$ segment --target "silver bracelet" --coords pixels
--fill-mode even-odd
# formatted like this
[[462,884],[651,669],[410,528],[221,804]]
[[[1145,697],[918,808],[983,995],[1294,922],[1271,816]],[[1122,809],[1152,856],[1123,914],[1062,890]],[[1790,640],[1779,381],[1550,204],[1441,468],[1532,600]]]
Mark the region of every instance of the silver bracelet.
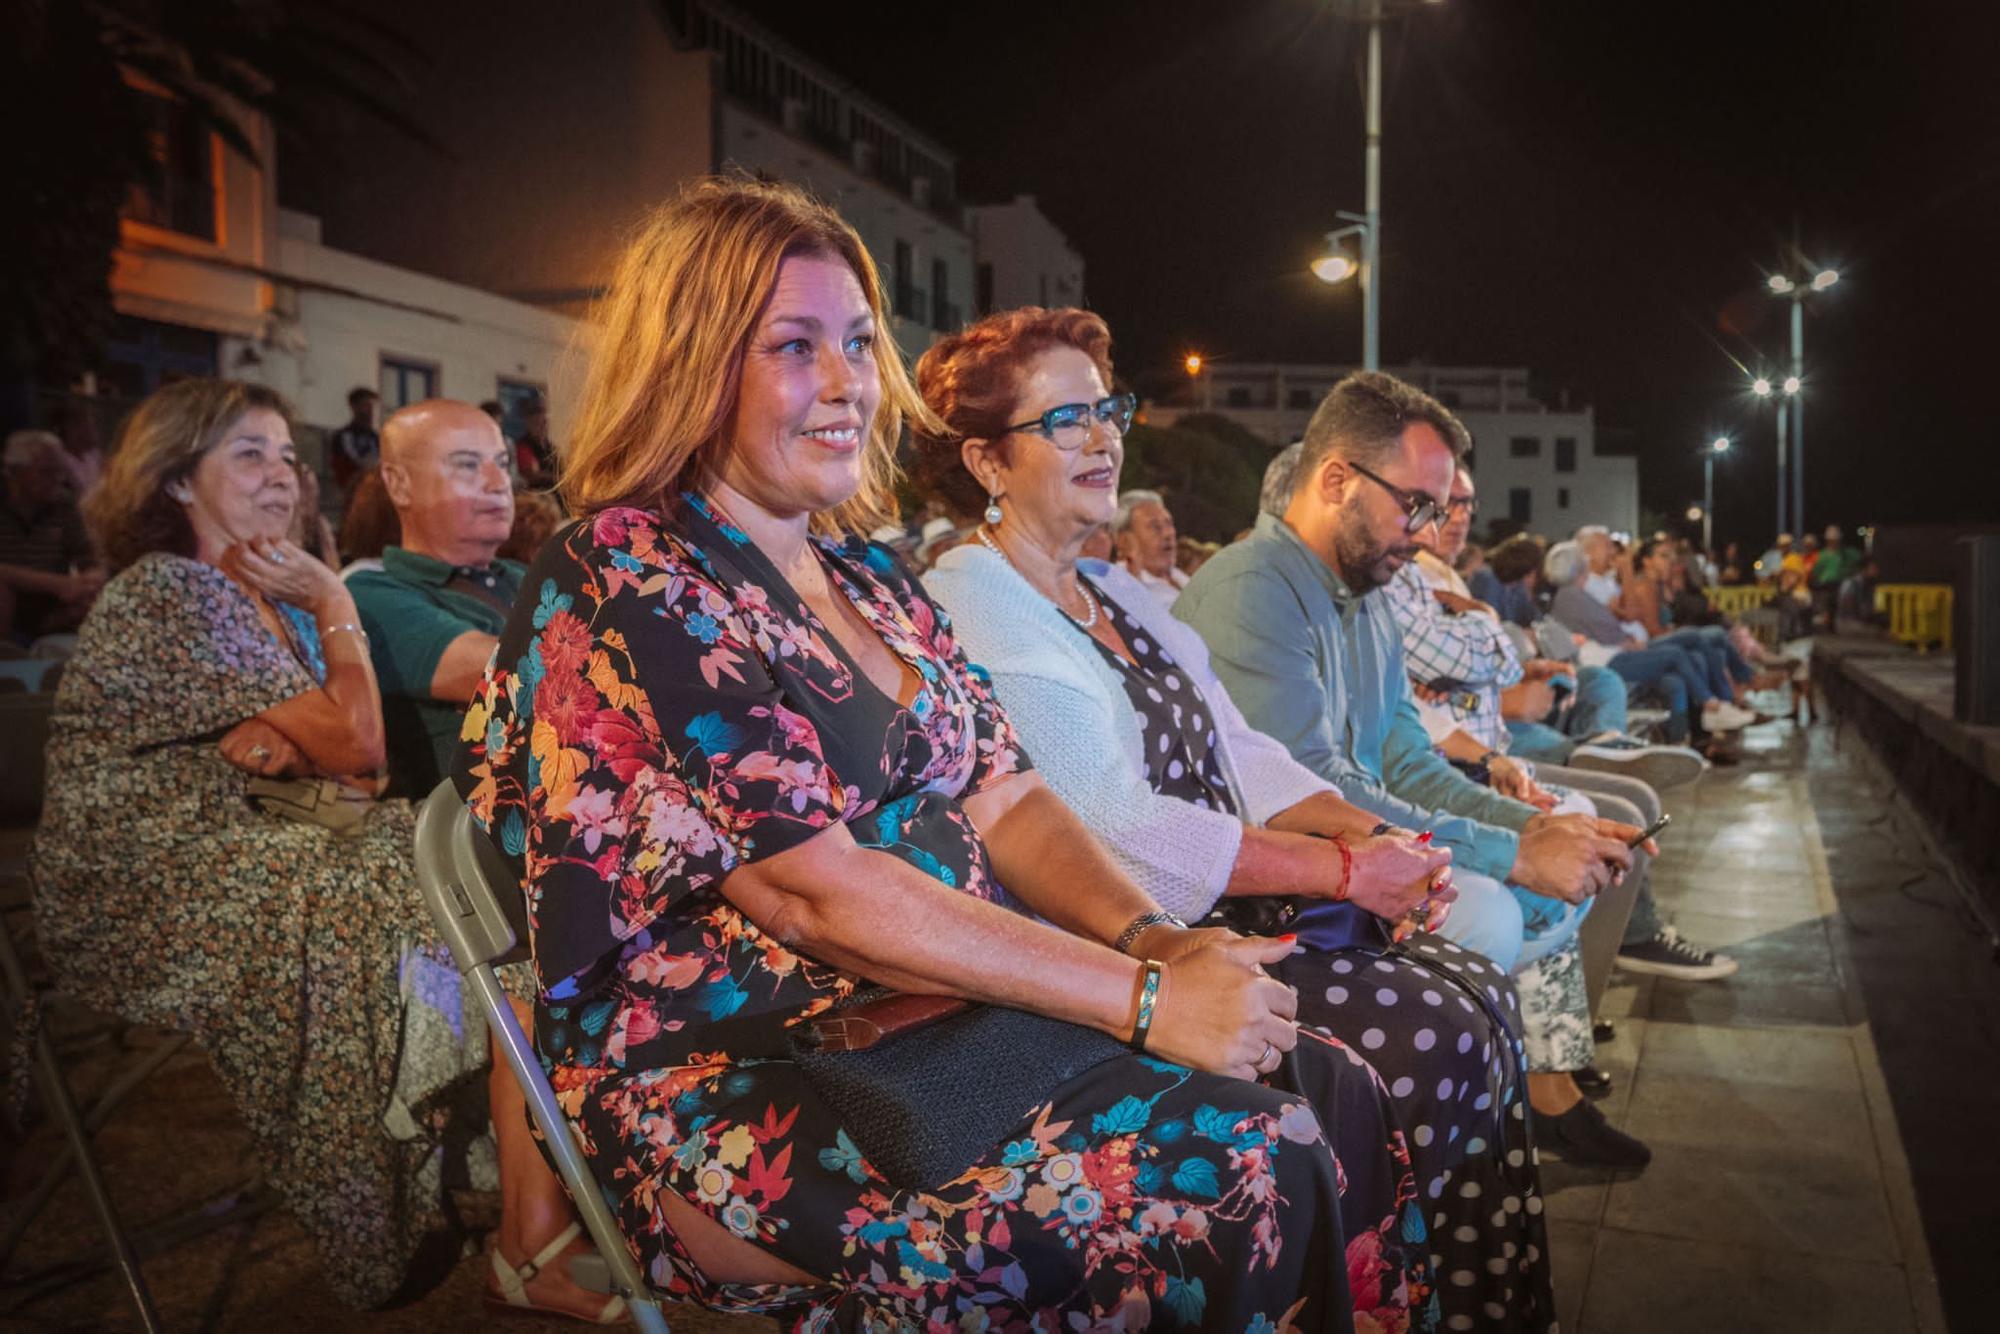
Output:
[[369,639],[365,631],[358,623],[346,622],[323,628],[320,632],[322,642],[341,632],[352,633],[360,639],[364,646],[368,645]]
[[1113,942],[1113,949],[1126,954],[1144,930],[1155,925],[1171,925],[1185,930],[1187,924],[1174,914],[1162,910],[1142,914],[1132,920]]

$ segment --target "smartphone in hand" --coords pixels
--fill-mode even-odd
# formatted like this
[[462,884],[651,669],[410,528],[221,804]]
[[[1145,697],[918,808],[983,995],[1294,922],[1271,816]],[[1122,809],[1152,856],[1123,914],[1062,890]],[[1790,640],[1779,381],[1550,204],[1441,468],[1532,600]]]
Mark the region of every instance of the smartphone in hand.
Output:
[[1655,822],[1628,841],[1628,848],[1636,848],[1662,831],[1671,823],[1671,815],[1663,812]]

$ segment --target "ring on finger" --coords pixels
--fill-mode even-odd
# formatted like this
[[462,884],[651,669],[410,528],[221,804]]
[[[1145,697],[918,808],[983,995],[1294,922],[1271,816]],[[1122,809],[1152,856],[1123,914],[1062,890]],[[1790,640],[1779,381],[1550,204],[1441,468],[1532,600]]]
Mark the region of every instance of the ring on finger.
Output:
[[271,753],[269,749],[262,744],[251,746],[248,754],[251,759],[259,763],[266,762],[270,757]]

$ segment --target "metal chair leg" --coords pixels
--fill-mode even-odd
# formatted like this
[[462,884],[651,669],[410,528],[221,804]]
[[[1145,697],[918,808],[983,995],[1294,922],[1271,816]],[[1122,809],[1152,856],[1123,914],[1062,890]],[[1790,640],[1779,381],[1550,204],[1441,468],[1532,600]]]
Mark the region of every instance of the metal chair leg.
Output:
[[[154,1334],[163,1329],[135,1251],[121,1224],[51,1046],[46,1030],[37,1032],[34,1042],[36,1075],[45,1106],[63,1130],[91,1206],[104,1232],[113,1262],[125,1283],[146,1334]],[[23,1012],[29,992],[27,980],[9,931],[0,930],[0,964],[17,1017]]]

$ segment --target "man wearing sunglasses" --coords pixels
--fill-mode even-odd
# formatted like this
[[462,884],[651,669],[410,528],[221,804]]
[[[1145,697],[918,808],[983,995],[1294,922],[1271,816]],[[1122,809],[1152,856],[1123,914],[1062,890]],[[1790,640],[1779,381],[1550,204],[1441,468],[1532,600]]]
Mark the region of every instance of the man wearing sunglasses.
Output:
[[1378,591],[1418,555],[1422,534],[1444,523],[1454,468],[1470,442],[1463,425],[1435,399],[1386,375],[1362,371],[1337,384],[1308,425],[1284,515],[1261,514],[1251,535],[1214,556],[1191,580],[1173,609],[1207,641],[1214,669],[1251,725],[1283,742],[1297,760],[1337,786],[1345,798],[1397,826],[1430,831],[1452,851],[1460,898],[1442,933],[1462,946],[1486,954],[1515,977],[1522,999],[1531,1099],[1543,1143],[1578,1163],[1636,1170],[1651,1158],[1645,1146],[1611,1127],[1581,1096],[1571,1073],[1589,1066],[1594,1055],[1577,931],[1593,897],[1629,869],[1637,827],[1584,815],[1551,815],[1473,783],[1433,750],[1410,691],[1399,626]]

